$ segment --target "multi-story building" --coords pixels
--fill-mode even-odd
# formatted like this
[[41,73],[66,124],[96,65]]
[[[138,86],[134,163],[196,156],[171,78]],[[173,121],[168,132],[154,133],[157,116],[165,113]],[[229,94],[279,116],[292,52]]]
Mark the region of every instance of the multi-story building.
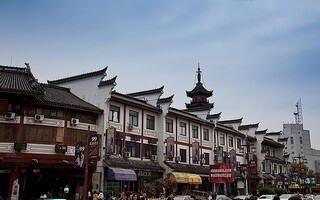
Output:
[[312,156],[311,152],[311,148],[310,131],[308,130],[304,130],[303,128],[303,124],[291,123],[293,124],[283,124],[283,132],[282,137],[287,137],[288,139],[287,144],[285,147],[286,152],[290,153],[289,160],[291,162],[293,162],[294,158],[296,158],[300,156],[306,159],[307,163],[306,164],[307,167],[312,170],[315,171],[315,160],[314,156]]
[[[106,190],[132,190],[139,191],[148,183],[157,178],[168,178],[178,184],[177,190],[190,189],[215,190],[221,193],[233,192],[235,194],[255,193],[258,183],[267,183],[269,177],[270,184],[275,184],[276,175],[272,177],[273,172],[277,174],[286,173],[283,169],[283,161],[281,156],[283,145],[276,140],[270,139],[271,133],[264,131],[257,131],[259,124],[241,125],[243,119],[220,120],[221,113],[211,114],[214,105],[207,100],[212,96],[213,91],[209,91],[202,86],[200,69],[198,66],[197,75],[197,82],[194,88],[185,94],[192,99],[190,103],[186,103],[186,109],[182,110],[171,107],[173,96],[162,98],[164,87],[126,94],[119,93],[114,90],[116,78],[106,79],[106,68],[98,71],[61,79],[48,83],[70,88],[74,94],[105,111],[101,121],[101,128],[105,134],[102,147],[103,157],[98,163],[96,172],[101,174],[100,187]],[[209,181],[210,170],[209,166],[214,164],[232,164],[234,168],[234,182],[230,183],[219,182],[213,183]],[[249,177],[245,170],[251,170],[250,162],[254,167]],[[268,166],[272,166],[269,171],[261,167],[263,163]]]
[[[64,186],[69,185],[70,193],[79,195],[83,182],[84,174],[84,170],[83,163],[85,158],[80,154],[76,158],[77,153],[83,153],[83,148],[87,143],[89,137],[93,136],[101,138],[101,130],[98,129],[97,122],[103,111],[99,108],[82,100],[70,92],[70,89],[48,84],[40,84],[31,72],[29,65],[24,68],[0,66],[0,180],[1,196],[10,199],[26,199],[37,198],[43,193],[51,192],[53,196],[57,197],[62,196]],[[96,162],[92,159],[92,163],[87,169],[92,172],[96,166]],[[97,151],[88,154],[91,158],[100,156]],[[78,143],[78,150],[76,147]]]

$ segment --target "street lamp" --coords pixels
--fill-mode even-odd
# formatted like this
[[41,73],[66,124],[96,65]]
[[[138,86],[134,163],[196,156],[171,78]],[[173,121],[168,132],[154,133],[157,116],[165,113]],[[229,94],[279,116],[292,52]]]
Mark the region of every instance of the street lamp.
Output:
[[247,186],[248,194],[251,194],[251,168],[250,164],[249,155],[250,153],[254,153],[256,152],[256,148],[254,147],[252,143],[246,142],[246,144],[242,144],[242,149],[241,147],[239,152],[243,154],[244,153],[244,149],[243,147],[246,147],[246,155],[247,171],[246,179],[247,181]]
[[297,157],[293,157],[293,161],[295,164],[298,158],[298,171],[299,185],[299,189],[301,194],[301,188],[303,182],[304,184],[303,178],[307,177],[306,176],[306,169],[304,168],[302,168],[302,164],[307,163],[307,159],[303,156],[300,155],[300,152]]

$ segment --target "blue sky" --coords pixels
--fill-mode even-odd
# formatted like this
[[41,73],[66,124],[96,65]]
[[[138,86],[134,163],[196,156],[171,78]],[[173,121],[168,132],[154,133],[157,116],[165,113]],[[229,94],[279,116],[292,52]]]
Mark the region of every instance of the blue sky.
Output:
[[197,64],[200,63],[205,87],[209,90],[214,90],[214,94],[210,101],[216,103],[212,113],[222,112],[221,120],[243,118],[243,124],[260,122],[260,130],[277,131],[282,130],[282,124],[294,122],[295,103],[300,97],[302,101],[304,128],[310,130],[312,147],[320,149],[320,144],[315,142],[320,139],[320,129],[318,125],[320,121],[320,38],[320,0],[314,0],[192,0],[169,0],[157,1],[139,0],[131,1],[119,0],[115,1],[107,0],[96,1],[68,0],[45,1],[41,0],[12,1],[0,1],[0,25],[1,29],[0,46],[0,64],[23,67],[25,62],[30,63],[33,74],[42,82],[98,70],[108,66],[108,78],[118,75],[116,90],[125,93],[151,89],[165,86],[163,97],[175,94],[173,107],[184,109],[189,100],[186,96],[185,90],[190,90],[195,86]]

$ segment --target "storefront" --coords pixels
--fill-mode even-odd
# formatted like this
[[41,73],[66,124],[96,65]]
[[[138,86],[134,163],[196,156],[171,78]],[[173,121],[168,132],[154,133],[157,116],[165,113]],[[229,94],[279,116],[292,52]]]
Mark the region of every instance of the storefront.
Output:
[[174,171],[171,173],[167,174],[167,177],[172,181],[177,183],[177,185],[176,192],[182,194],[184,191],[189,190],[211,191],[212,187],[212,183],[209,180],[209,168],[208,166],[196,165],[190,165],[177,163],[169,162],[164,162]]
[[125,192],[141,192],[147,183],[151,183],[157,179],[163,178],[164,169],[160,166],[158,162],[152,161],[145,161],[123,158],[108,156],[104,161],[106,173],[104,179],[104,187],[105,185],[104,191],[108,193],[112,191],[115,195],[119,196],[120,192],[124,191]]

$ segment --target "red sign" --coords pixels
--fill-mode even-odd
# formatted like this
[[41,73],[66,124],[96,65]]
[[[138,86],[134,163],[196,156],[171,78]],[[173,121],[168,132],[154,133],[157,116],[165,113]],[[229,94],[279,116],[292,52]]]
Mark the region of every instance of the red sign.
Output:
[[91,135],[89,138],[89,157],[90,159],[94,159],[99,157],[99,139],[98,135],[94,134],[96,135]]
[[210,182],[233,182],[233,169],[231,164],[223,164],[219,165],[210,165]]

